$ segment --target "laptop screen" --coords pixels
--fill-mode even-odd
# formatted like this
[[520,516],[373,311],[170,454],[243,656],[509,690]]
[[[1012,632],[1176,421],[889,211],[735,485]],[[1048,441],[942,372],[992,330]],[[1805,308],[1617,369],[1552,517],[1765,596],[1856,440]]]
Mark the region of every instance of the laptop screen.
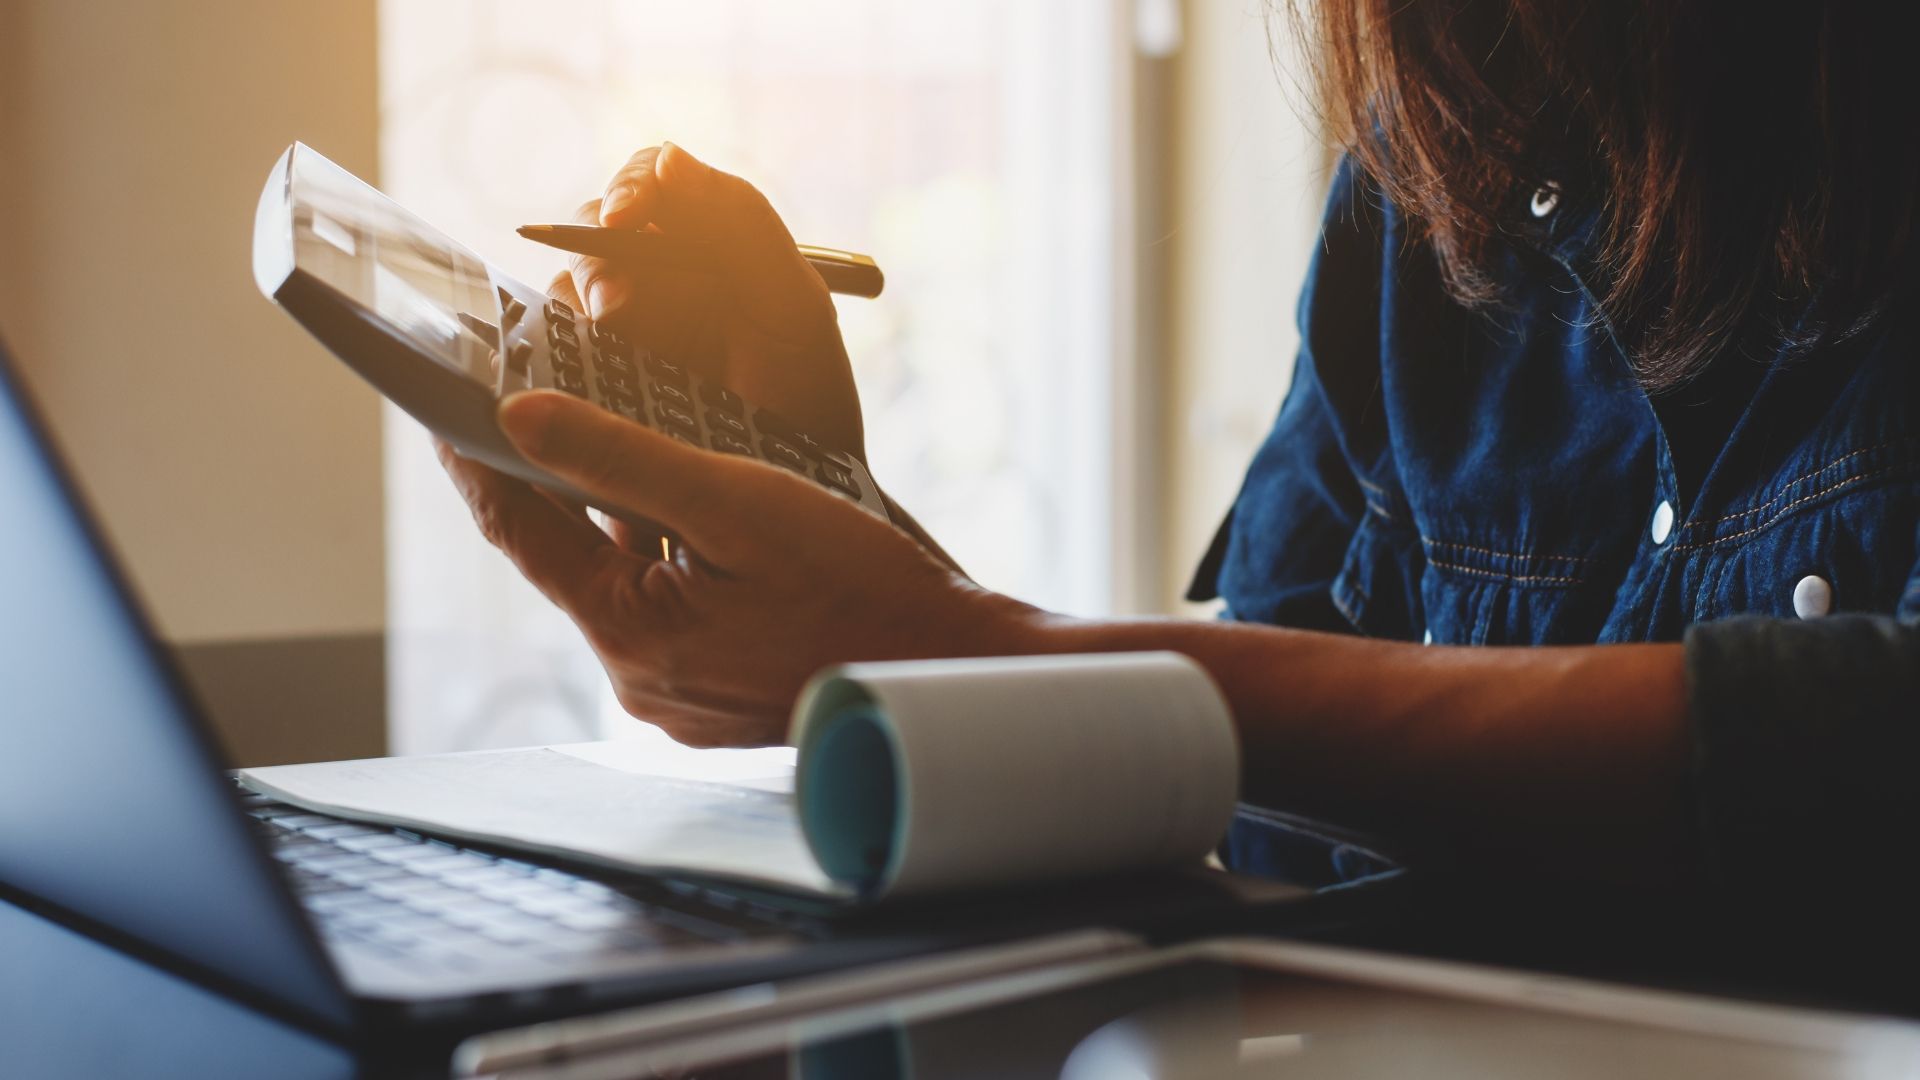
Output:
[[273,865],[250,835],[208,734],[134,604],[28,404],[18,372],[0,345],[0,898],[22,895],[119,932],[325,1020],[346,1022],[344,998]]

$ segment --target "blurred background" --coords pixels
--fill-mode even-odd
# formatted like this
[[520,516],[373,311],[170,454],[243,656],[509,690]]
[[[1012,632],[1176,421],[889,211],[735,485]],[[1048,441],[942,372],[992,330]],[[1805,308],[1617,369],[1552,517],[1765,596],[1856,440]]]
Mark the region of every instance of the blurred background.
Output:
[[331,0],[327,3],[0,0],[0,324],[169,643],[177,649],[239,764],[660,735],[619,713],[578,634],[478,538],[414,423],[390,408],[258,294],[250,277],[251,214],[267,169],[289,141],[305,140],[528,283],[544,284],[562,263],[511,233],[517,223],[567,219],[635,149],[670,138],[764,189],[801,241],[873,253],[888,275],[883,298],[839,302],[866,409],[872,472],[983,584],[1067,613],[1210,613],[1179,598],[1287,384],[1295,345],[1293,302],[1312,247],[1328,161],[1293,88],[1285,23],[1259,0],[545,0]]

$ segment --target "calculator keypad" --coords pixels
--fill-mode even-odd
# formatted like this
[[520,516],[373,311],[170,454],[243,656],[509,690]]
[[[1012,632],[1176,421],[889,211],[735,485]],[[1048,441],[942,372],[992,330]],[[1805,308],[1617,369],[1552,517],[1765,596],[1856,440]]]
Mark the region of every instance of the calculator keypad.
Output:
[[865,489],[864,471],[844,455],[828,449],[773,410],[751,406],[734,391],[697,377],[681,366],[588,321],[582,325],[571,306],[550,298],[542,307],[548,371],[544,380],[531,344],[544,336],[529,318],[526,332],[532,338],[514,346],[507,366],[517,375],[512,385],[550,385],[684,442],[716,452],[756,458],[810,479],[885,518],[877,493]]

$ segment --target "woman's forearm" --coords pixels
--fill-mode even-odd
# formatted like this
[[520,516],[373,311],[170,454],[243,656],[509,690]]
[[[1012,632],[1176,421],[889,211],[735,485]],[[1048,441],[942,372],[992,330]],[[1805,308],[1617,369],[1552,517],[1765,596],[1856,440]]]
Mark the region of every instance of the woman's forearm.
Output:
[[1219,683],[1235,715],[1243,743],[1244,798],[1468,857],[1536,862],[1566,872],[1637,881],[1673,880],[1690,872],[1693,846],[1686,788],[1689,758],[1683,649],[1678,645],[1499,648],[1430,647],[1245,624],[1168,620],[1083,621],[1049,619],[1036,634],[1038,651],[1176,650],[1202,663]]

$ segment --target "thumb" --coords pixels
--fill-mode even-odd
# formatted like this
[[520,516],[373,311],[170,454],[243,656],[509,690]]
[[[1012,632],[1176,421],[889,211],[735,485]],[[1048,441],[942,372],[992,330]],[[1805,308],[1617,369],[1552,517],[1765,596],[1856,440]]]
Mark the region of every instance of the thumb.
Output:
[[742,462],[700,449],[618,417],[571,395],[549,389],[514,393],[500,404],[497,421],[524,458],[578,489],[604,509],[616,508],[637,513],[679,534],[710,560],[724,564],[738,528],[732,528],[748,477],[739,475]]

